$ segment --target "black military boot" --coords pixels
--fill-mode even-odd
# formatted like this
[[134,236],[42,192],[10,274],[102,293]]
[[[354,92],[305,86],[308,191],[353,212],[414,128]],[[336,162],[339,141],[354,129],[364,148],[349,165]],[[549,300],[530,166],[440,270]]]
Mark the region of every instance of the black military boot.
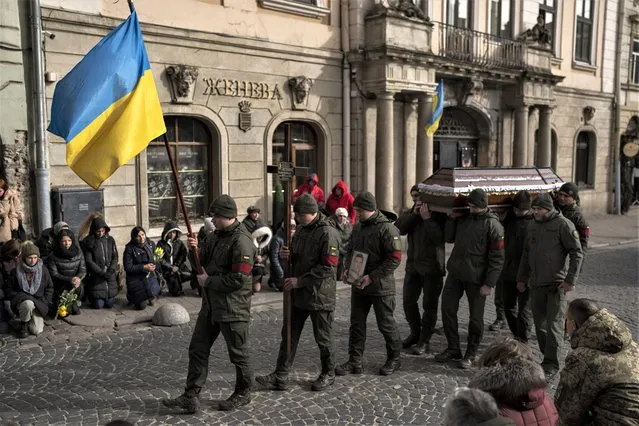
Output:
[[505,329],[507,325],[503,318],[497,318],[489,327],[490,332],[491,331],[497,331]]
[[266,389],[271,390],[278,390],[283,391],[288,390],[288,384],[286,379],[280,377],[275,373],[270,373],[272,374],[261,376],[256,376],[255,381],[261,386]]
[[335,380],[335,373],[331,372],[332,373],[322,373],[313,383],[311,387],[312,391],[321,391],[334,384]]
[[440,353],[436,355],[435,354],[434,360],[437,362],[443,363],[451,361],[457,361],[462,359],[462,355],[460,350],[455,350],[447,348],[447,349]]
[[402,347],[403,349],[407,349],[418,342],[419,338],[419,336],[420,335],[411,333],[409,336],[402,341]]
[[470,369],[473,365],[476,359],[476,357],[475,353],[471,352],[467,352],[463,358],[459,363],[459,368],[464,369]]
[[200,409],[200,404],[199,397],[193,394],[187,394],[186,392],[181,395],[175,398],[169,399],[169,398],[161,400],[163,405],[169,408],[179,408],[183,410],[187,414],[193,414],[197,413]]
[[421,355],[425,353],[429,353],[430,352],[429,343],[427,342],[421,342],[421,341],[416,344],[412,346],[411,345],[410,351],[412,354],[417,355]]
[[26,322],[21,322],[20,326],[17,331],[17,337],[21,339],[27,338],[29,335],[28,327],[28,323]]
[[351,360],[348,361],[335,367],[335,374],[338,376],[344,376],[350,374],[362,374],[362,367],[361,363]]
[[392,374],[396,371],[400,369],[401,363],[399,356],[395,356],[391,357],[388,357],[384,365],[379,369],[379,374],[383,376],[387,376]]
[[242,390],[240,391],[236,391],[228,398],[226,400],[219,403],[219,411],[231,411],[248,404],[251,402],[251,396],[249,390]]

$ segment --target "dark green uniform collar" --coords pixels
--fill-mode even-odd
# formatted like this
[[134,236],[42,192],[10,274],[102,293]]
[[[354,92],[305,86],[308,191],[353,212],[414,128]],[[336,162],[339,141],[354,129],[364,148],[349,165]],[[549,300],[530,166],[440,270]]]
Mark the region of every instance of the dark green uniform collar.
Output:
[[241,224],[236,218],[235,222],[228,227],[223,229],[216,229],[215,233],[220,236],[222,236],[235,232],[240,225]]

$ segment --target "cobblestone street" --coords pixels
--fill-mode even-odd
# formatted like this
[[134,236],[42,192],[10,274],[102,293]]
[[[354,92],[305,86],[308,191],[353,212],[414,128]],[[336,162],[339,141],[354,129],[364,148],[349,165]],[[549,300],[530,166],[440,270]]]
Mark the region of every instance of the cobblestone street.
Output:
[[[376,371],[385,359],[384,343],[371,314],[370,319],[364,374],[337,378],[334,386],[325,392],[310,392],[310,382],[319,374],[319,356],[309,321],[303,334],[296,360],[291,389],[285,392],[258,391],[253,394],[253,402],[246,409],[225,413],[216,411],[216,401],[227,397],[232,392],[235,374],[221,336],[214,346],[211,358],[209,378],[202,396],[204,410],[197,416],[177,415],[161,406],[160,398],[179,394],[183,389],[188,360],[187,349],[194,321],[185,327],[159,328],[146,325],[93,334],[73,333],[68,340],[53,341],[31,338],[19,345],[15,338],[4,334],[0,343],[0,424],[104,424],[113,419],[127,419],[140,425],[165,424],[415,424],[440,424],[443,403],[456,386],[464,385],[472,373],[447,365],[435,364],[431,356],[403,355],[401,372],[389,377],[380,377]],[[590,250],[582,278],[573,297],[587,296],[596,299],[628,323],[635,338],[639,337],[637,260],[639,256],[639,243]],[[280,302],[255,307],[251,331],[253,361],[256,374],[270,373],[273,369],[282,326]],[[338,295],[335,329],[336,333],[337,363],[347,359],[350,294],[343,290]],[[396,315],[403,337],[408,332],[399,295]],[[436,334],[430,345],[434,353],[445,348],[445,338]],[[463,342],[467,323],[467,308],[463,301],[460,322]],[[487,303],[486,325],[495,318],[492,301]],[[484,345],[491,342],[498,334],[486,331]]]

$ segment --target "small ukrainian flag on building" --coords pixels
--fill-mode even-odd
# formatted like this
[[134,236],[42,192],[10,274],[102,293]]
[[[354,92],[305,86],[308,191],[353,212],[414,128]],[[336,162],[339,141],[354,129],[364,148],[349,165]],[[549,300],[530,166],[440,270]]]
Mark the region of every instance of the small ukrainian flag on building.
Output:
[[52,103],[49,131],[65,139],[67,165],[87,184],[96,189],[122,165],[128,162],[146,148],[149,142],[166,132],[160,103],[136,13],[131,4],[131,15],[96,45],[56,86]]
[[438,129],[441,118],[443,114],[444,106],[444,91],[443,80],[440,81],[437,87],[435,95],[433,97],[433,110],[432,115],[430,119],[425,128],[427,135],[432,137]]

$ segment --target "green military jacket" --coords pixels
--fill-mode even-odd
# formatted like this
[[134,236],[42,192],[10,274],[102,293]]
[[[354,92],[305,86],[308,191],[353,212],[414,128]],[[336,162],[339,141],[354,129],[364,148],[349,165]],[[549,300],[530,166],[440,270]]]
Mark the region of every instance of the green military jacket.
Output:
[[419,213],[414,212],[412,209],[400,215],[395,224],[401,235],[407,235],[408,245],[406,265],[406,273],[417,273],[423,275],[432,275],[441,276],[445,275],[445,247],[444,234],[443,230],[437,222],[432,218],[424,220]]
[[580,206],[575,203],[575,204],[568,206],[561,206],[560,210],[563,215],[573,223],[579,235],[580,242],[582,247],[582,251],[585,253],[588,247],[588,243],[589,239],[590,231],[589,225],[583,216]]
[[532,220],[528,228],[526,238],[517,276],[517,281],[527,283],[530,287],[555,285],[565,282],[574,285],[577,280],[583,256],[578,233],[571,221],[567,219],[558,211],[554,209],[548,213],[546,218],[542,221]]
[[446,242],[455,244],[447,264],[447,268],[450,275],[459,281],[495,287],[500,276],[504,261],[504,230],[497,216],[488,209],[485,213],[473,214],[458,218],[449,218],[446,224]]
[[350,266],[354,251],[358,251],[368,254],[364,274],[369,276],[371,283],[363,289],[355,288],[355,292],[375,296],[395,295],[396,289],[394,271],[401,263],[401,251],[402,247],[399,232],[391,220],[377,210],[370,218],[355,225],[351,237],[351,244],[346,260],[346,271]]
[[236,222],[226,229],[218,230],[208,235],[204,242],[204,246],[200,248],[200,260],[203,267],[209,276],[203,288],[206,301],[201,308],[209,310],[213,321],[223,322],[250,321],[250,312],[252,289],[251,269],[255,259],[255,249],[250,236],[240,222]]
[[555,403],[563,425],[595,425],[600,426],[635,425],[639,424],[639,347],[623,322],[603,308],[590,317],[571,337],[572,352],[568,354],[560,378],[555,398]]
[[340,255],[344,256],[347,254],[351,235],[353,227],[349,221],[344,224],[339,224],[337,217],[334,215],[327,219],[329,224],[335,228],[338,232],[340,237]]
[[294,304],[297,308],[314,311],[320,310],[325,311],[331,311],[335,310],[336,288],[336,272],[339,259],[339,235],[336,229],[330,225],[326,217],[322,213],[318,213],[316,218],[306,226],[298,224],[292,242],[292,249],[291,253],[293,265],[293,275],[298,281],[298,288],[293,290],[293,298]]
[[504,281],[516,281],[518,271],[528,227],[533,219],[532,213],[521,217],[516,216],[512,209],[507,214],[502,223],[504,228],[505,254],[505,260],[500,279]]

